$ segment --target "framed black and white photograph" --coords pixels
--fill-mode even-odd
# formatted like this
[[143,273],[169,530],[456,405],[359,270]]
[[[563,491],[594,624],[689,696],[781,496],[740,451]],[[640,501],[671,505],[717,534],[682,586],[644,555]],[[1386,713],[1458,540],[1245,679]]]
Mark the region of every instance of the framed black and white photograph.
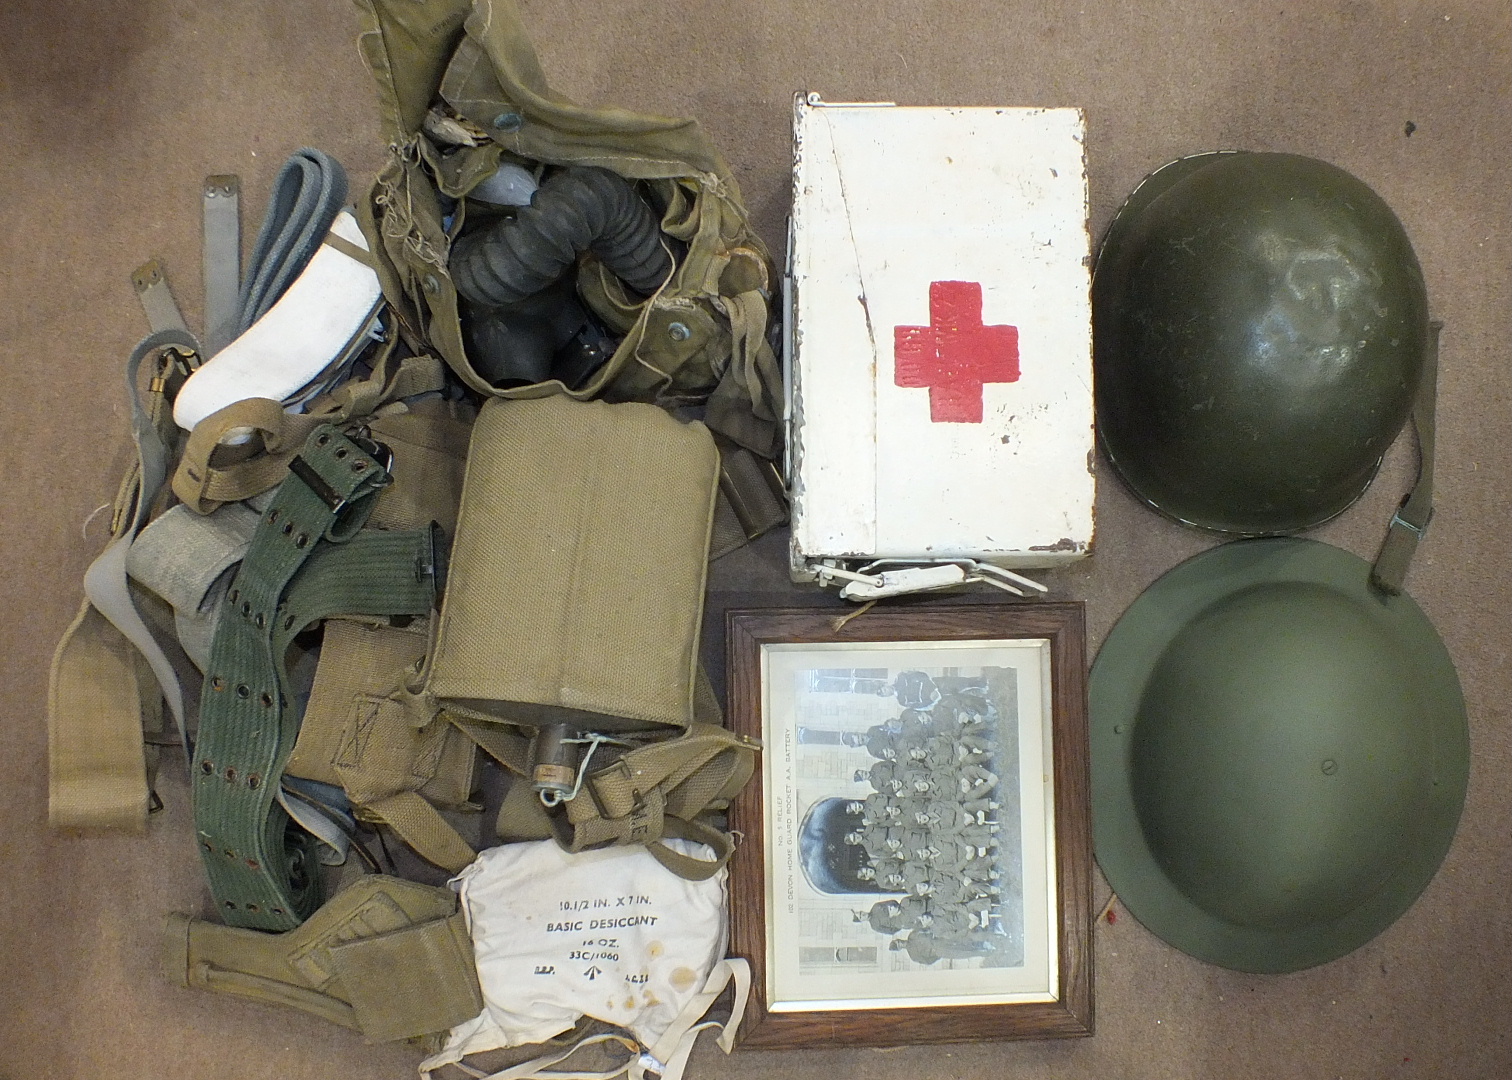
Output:
[[759,776],[732,806],[732,828],[744,838],[732,866],[732,943],[755,971],[754,1003],[741,1034],[745,1045],[791,1046],[817,1042],[875,1045],[921,1041],[1089,1034],[1091,1025],[1090,892],[1082,611],[1074,603],[876,609],[851,620],[814,610],[729,613],[730,726],[764,743]]

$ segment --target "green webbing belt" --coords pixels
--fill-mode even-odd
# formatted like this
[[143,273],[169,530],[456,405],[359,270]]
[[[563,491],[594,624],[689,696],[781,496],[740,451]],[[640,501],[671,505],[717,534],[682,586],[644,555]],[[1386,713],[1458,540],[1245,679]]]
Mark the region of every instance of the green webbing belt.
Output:
[[297,736],[298,718],[283,659],[294,636],[317,619],[334,613],[419,614],[429,611],[435,588],[436,559],[431,532],[359,532],[377,493],[390,479],[376,444],[355,442],[327,424],[314,430],[264,515],[227,597],[228,610],[217,627],[201,705],[200,737],[193,768],[196,829],[213,896],[228,924],[281,931],[297,926],[319,903],[313,839],[296,828],[274,801],[282,769]]

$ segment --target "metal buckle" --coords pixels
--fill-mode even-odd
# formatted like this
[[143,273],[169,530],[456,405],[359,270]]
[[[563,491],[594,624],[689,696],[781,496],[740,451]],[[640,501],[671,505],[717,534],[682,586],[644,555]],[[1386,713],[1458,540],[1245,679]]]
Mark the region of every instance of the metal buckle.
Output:
[[1400,516],[1400,509],[1394,512],[1389,527],[1393,528],[1400,526],[1411,532],[1417,540],[1421,540],[1425,534],[1433,516],[1433,509],[1429,511],[1428,517],[1421,526],[1415,524]]
[[296,455],[289,463],[289,471],[296,476],[329,507],[332,513],[338,513],[347,505],[348,498],[335,490],[301,455]]
[[[345,509],[351,500],[336,490],[300,455],[296,455],[289,463],[289,471],[299,477],[313,493],[325,503],[333,514],[338,514]],[[389,446],[362,434],[344,436],[363,453],[372,458],[382,471],[384,477],[380,486],[392,482],[393,453]]]

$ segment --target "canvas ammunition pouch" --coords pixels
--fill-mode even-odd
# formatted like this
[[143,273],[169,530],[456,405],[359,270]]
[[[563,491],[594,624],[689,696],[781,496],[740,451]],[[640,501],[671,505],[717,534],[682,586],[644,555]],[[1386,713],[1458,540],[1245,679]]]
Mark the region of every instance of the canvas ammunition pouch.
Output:
[[375,874],[361,878],[337,894],[300,928],[278,935],[214,924],[179,914],[168,915],[164,929],[163,967],[168,978],[178,984],[291,1007],[362,1032],[373,1043],[440,1034],[478,1015],[483,1007],[469,933],[454,892]]
[[[358,0],[364,24],[359,45],[377,84],[383,130],[392,154],[358,209],[386,297],[414,348],[437,351],[468,386],[482,395],[532,399],[547,395],[705,406],[705,420],[731,458],[744,459],[727,470],[723,487],[743,493],[721,509],[716,552],[752,536],[786,519],[780,486],[761,464],[780,452],[780,371],[767,337],[773,273],[768,253],[750,226],[734,176],[694,121],[575,106],[549,88],[511,0]],[[464,348],[456,288],[448,264],[453,244],[467,223],[467,194],[494,173],[501,161],[603,168],[639,184],[658,212],[664,245],[678,257],[671,275],[647,297],[634,293],[591,252],[577,260],[578,297],[620,342],[607,362],[579,386],[556,380],[515,387],[497,387],[480,375]]]

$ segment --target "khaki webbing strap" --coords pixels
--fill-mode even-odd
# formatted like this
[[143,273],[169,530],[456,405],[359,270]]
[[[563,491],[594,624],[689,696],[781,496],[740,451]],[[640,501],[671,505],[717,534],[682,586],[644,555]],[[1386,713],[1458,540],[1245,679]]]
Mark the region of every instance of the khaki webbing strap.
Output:
[[[442,362],[427,356],[398,358],[392,340],[369,378],[348,380],[330,393],[313,401],[309,413],[287,413],[279,402],[254,397],[225,407],[201,421],[189,436],[173,479],[173,492],[196,513],[209,513],[222,503],[240,501],[268,491],[283,481],[288,465],[312,430],[324,423],[340,425],[367,417],[385,403],[438,390],[445,384]],[[228,436],[245,436],[250,433],[262,439],[238,446],[222,446]]]
[[454,873],[459,872],[476,859],[477,853],[427,800],[412,790],[405,790],[384,798],[365,803],[361,808],[387,825],[420,856],[435,865]]
[[[209,513],[224,503],[244,500],[278,485],[287,473],[287,466],[308,434],[320,421],[305,415],[288,415],[279,402],[256,397],[229,405],[201,421],[190,434],[173,479],[173,491],[194,513]],[[222,442],[230,435],[260,435],[261,447],[253,443],[222,449]],[[219,459],[233,453],[240,459],[228,462]]]
[[[571,852],[612,844],[644,844],[667,869],[694,881],[716,873],[733,852],[733,843],[703,817],[707,811],[722,809],[752,776],[758,744],[714,725],[695,722],[682,736],[630,749],[619,760],[586,776],[580,795],[564,804],[565,817],[551,817],[559,843]],[[530,773],[530,739],[513,728],[444,712],[445,716],[524,783]],[[689,859],[656,842],[664,838],[684,838],[709,844],[717,853],[714,861]],[[501,811],[500,834],[531,834],[538,819],[504,822]]]
[[379,875],[362,878],[343,890],[298,929],[279,935],[217,925],[181,915],[169,915],[164,928],[164,973],[174,983],[296,1008],[337,1024],[361,1030],[370,1040],[387,1041],[441,1032],[478,1015],[483,1007],[465,920],[451,891]]
[[328,246],[363,265],[376,270],[376,262],[370,252],[347,240],[333,231],[329,231],[322,240],[323,245]]
[[1403,499],[1393,516],[1387,534],[1371,571],[1371,583],[1388,594],[1401,593],[1413,557],[1433,515],[1433,478],[1435,445],[1436,389],[1439,343],[1443,323],[1436,320],[1430,323],[1423,368],[1414,403],[1412,418],[1418,441],[1420,460],[1418,476],[1413,487]]
[[145,832],[149,792],[142,736],[144,715],[161,704],[160,691],[150,672],[143,672],[140,654],[87,600],[61,640],[52,662],[49,686],[49,823],[56,828],[112,829],[135,833]]
[[698,859],[674,850],[662,841],[656,841],[646,845],[647,852],[669,871],[688,880],[704,880],[712,876],[728,863],[736,848],[733,837],[709,823],[699,820],[686,821],[676,818],[666,818],[665,837],[693,841],[707,845],[715,854],[712,860]]

